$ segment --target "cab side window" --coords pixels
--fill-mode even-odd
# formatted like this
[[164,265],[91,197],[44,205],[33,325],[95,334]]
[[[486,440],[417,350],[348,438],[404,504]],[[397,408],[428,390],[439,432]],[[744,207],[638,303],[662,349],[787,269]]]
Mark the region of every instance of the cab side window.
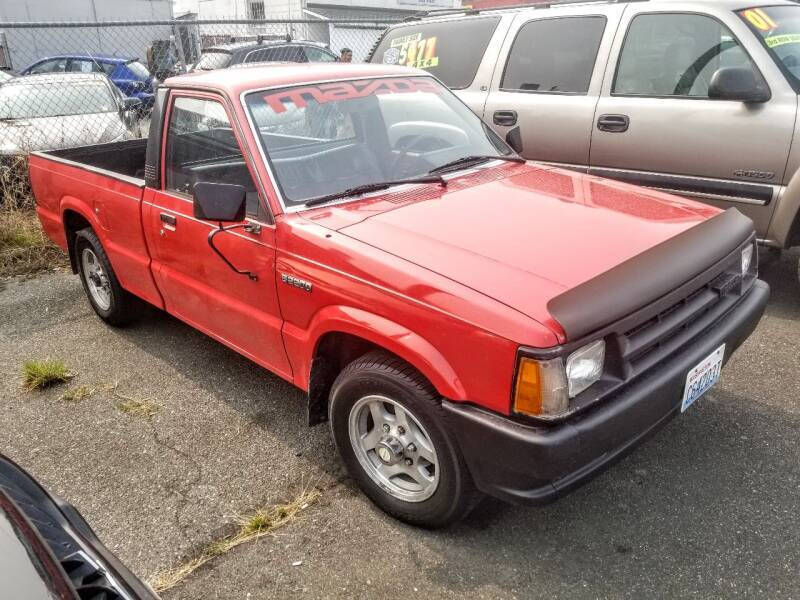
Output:
[[521,27],[511,48],[501,84],[502,90],[528,92],[584,94],[588,91],[599,48],[606,27],[606,18],[601,16],[585,17],[568,17],[530,21]]
[[664,97],[670,96],[708,98],[709,85],[716,70],[725,67],[748,67],[755,70],[749,58],[727,27],[711,17],[693,14],[644,14],[634,18],[629,28],[621,54],[612,92],[617,95],[638,95]]
[[257,188],[251,176],[223,105],[216,101],[200,98],[178,97],[173,103],[169,124],[165,157],[165,190],[191,196],[195,182],[206,182],[238,184],[245,188],[247,199],[247,216],[259,218],[259,204]]

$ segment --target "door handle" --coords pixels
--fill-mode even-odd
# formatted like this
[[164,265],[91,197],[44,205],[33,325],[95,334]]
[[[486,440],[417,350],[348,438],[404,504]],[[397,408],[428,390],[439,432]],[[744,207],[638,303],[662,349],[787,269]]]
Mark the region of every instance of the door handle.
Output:
[[601,115],[598,120],[597,125],[598,129],[602,131],[617,133],[621,133],[627,131],[630,125],[630,118],[626,115],[609,114],[605,115]]
[[512,110],[499,110],[494,112],[493,117],[493,121],[494,125],[510,127],[516,125],[517,121],[517,112]]
[[176,216],[165,213],[160,213],[160,220],[164,223],[171,226],[175,227],[177,225],[177,221]]

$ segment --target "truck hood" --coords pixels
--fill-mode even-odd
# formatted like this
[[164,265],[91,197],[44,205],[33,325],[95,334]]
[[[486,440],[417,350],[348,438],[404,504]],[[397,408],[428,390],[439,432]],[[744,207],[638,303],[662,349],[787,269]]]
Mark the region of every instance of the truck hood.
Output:
[[717,208],[625,184],[544,166],[505,164],[475,171],[450,180],[447,189],[432,185],[411,187],[306,213],[309,219],[472,288],[544,324],[563,337],[563,331],[547,311],[547,303],[555,297],[599,275],[721,212]]

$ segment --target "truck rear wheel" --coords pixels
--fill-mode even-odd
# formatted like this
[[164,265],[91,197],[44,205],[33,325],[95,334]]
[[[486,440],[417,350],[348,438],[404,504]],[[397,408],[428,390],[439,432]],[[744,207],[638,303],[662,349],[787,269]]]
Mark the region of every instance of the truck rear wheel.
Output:
[[121,287],[105,252],[97,236],[91,228],[86,228],[76,232],[75,247],[75,255],[81,281],[92,308],[101,319],[112,326],[123,326],[131,322],[138,316],[140,305],[137,299]]
[[465,517],[481,497],[474,485],[459,448],[448,432],[438,393],[417,371],[401,360],[382,352],[373,352],[358,359],[346,367],[333,384],[329,409],[330,422],[335,443],[350,475],[369,498],[387,513],[410,524],[432,528],[447,526]]

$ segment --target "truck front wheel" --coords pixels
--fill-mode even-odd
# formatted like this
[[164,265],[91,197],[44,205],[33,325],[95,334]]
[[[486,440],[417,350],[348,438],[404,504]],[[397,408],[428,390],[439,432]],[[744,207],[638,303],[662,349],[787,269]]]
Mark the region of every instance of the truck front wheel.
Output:
[[139,304],[136,298],[129,293],[122,289],[105,252],[97,236],[91,228],[86,228],[76,232],[75,245],[75,255],[81,281],[92,308],[101,319],[112,326],[123,326],[134,320],[138,314]]
[[329,414],[334,441],[350,475],[370,499],[387,513],[411,524],[431,528],[446,526],[466,516],[480,498],[480,494],[475,488],[459,448],[449,433],[436,391],[416,370],[401,360],[382,352],[372,352],[346,366],[332,386]]

